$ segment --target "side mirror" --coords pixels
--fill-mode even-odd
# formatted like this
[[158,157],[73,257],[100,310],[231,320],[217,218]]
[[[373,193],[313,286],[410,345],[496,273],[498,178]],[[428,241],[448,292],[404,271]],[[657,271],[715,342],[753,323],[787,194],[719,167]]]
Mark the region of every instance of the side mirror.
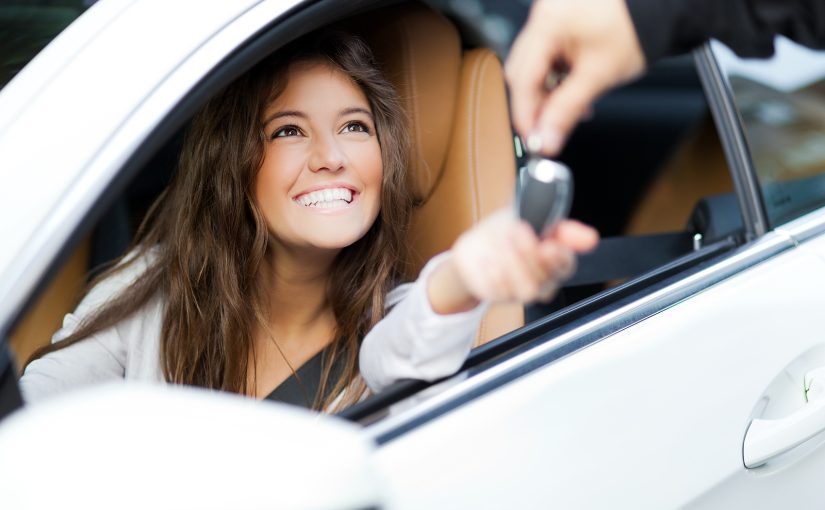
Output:
[[189,388],[131,383],[110,385],[79,391],[19,410],[0,423],[0,498],[3,508],[62,508],[109,509],[113,507],[142,509],[313,508],[382,508],[378,480],[369,458],[374,446],[356,425],[343,420],[276,403],[260,402],[234,395]]

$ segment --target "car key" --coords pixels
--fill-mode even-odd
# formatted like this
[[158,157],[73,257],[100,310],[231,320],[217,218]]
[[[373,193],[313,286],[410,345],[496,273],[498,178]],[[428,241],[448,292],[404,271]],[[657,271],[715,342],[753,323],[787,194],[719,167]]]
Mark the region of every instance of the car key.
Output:
[[[520,218],[528,222],[539,236],[554,227],[556,223],[568,215],[572,201],[573,189],[572,174],[566,165],[540,156],[542,144],[541,138],[534,135],[527,139],[527,150],[529,157],[526,167],[521,169],[517,199],[517,211]],[[545,91],[552,92],[566,77],[570,68],[563,62],[556,62],[546,74],[544,86]]]
[[520,218],[528,222],[539,236],[551,229],[560,220],[567,216],[571,205],[573,192],[572,174],[567,166],[559,162],[536,156],[531,156],[522,174],[517,201],[517,210]]

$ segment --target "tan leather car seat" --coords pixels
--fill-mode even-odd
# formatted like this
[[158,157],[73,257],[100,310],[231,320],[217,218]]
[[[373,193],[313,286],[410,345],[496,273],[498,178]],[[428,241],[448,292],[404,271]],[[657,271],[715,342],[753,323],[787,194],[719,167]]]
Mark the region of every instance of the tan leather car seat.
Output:
[[19,371],[35,350],[48,344],[53,334],[61,327],[64,315],[75,308],[85,287],[89,261],[90,239],[86,238],[79,245],[74,252],[59,270],[11,334],[9,344],[16,358]]
[[625,235],[639,235],[664,232],[673,232],[683,229],[697,202],[704,197],[733,192],[734,190],[726,159],[715,127],[711,118],[707,116],[680,142],[673,154],[660,170],[638,203],[626,226]]
[[[488,214],[511,203],[515,190],[516,161],[501,64],[496,55],[487,48],[462,50],[460,37],[455,27],[448,19],[424,6],[412,2],[369,13],[349,24],[369,42],[388,77],[395,85],[408,115],[413,143],[411,182],[418,203],[410,236],[410,278],[415,277],[425,262],[434,255],[450,248],[459,235]],[[484,318],[476,342],[478,346],[524,324],[523,306],[514,304],[493,306]]]

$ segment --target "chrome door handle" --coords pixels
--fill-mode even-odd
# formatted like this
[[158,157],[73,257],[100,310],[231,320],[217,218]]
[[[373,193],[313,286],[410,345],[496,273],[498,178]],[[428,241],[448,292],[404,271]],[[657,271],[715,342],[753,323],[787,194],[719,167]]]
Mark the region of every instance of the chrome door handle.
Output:
[[779,419],[754,419],[749,426],[744,439],[743,451],[744,463],[747,468],[754,468],[760,466],[770,459],[806,442],[821,432],[825,430],[825,397],[822,393],[823,384],[825,384],[825,368],[821,368],[809,373],[805,381],[805,389],[808,396],[808,401],[803,408],[786,417]]

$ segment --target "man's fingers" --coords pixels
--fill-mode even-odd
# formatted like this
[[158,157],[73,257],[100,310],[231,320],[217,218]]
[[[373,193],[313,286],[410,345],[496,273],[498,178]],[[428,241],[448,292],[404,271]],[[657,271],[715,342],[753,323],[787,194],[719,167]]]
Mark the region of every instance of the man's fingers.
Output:
[[571,72],[561,84],[545,97],[541,104],[537,122],[531,134],[540,136],[542,143],[542,153],[548,156],[556,156],[561,150],[565,141],[577,123],[590,109],[591,104],[604,89],[605,85],[600,80],[600,72],[591,72],[586,63],[577,63]]
[[535,124],[538,118],[541,106],[547,93],[544,88],[545,80],[550,64],[554,59],[556,51],[552,40],[543,40],[543,34],[537,32],[537,28],[528,24],[524,31],[515,41],[507,60],[505,67],[505,76],[510,90],[512,119],[516,130],[524,136],[528,134]]

